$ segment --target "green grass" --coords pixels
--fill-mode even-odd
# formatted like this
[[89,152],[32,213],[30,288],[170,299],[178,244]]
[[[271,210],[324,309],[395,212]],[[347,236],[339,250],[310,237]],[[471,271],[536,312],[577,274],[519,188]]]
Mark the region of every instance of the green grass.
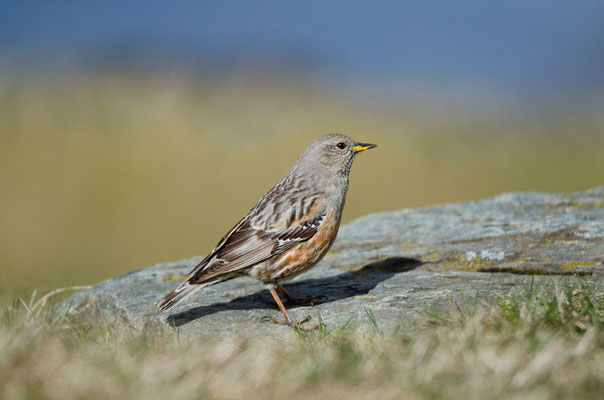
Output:
[[551,285],[535,286],[531,284],[495,301],[460,305],[460,311],[445,315],[426,316],[425,322],[412,327],[402,327],[390,335],[384,335],[370,309],[366,313],[374,331],[360,331],[349,323],[339,327],[326,326],[319,314],[320,328],[312,333],[294,331],[283,336],[253,340],[239,337],[233,332],[211,341],[199,342],[180,338],[177,331],[167,337],[154,337],[145,333],[134,337],[118,337],[109,327],[85,325],[47,306],[40,305],[33,296],[27,301],[13,300],[4,307],[0,323],[0,398],[243,398],[333,398],[338,399],[395,398],[599,398],[604,389],[604,296],[600,283],[553,280]]

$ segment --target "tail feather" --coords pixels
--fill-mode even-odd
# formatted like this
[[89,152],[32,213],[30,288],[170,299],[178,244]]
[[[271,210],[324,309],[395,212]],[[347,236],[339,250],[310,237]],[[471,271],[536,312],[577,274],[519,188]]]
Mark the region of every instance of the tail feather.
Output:
[[166,312],[170,310],[180,303],[195,292],[200,289],[210,284],[210,282],[206,282],[201,284],[191,284],[187,281],[181,284],[175,289],[164,297],[158,304],[157,306],[162,312]]

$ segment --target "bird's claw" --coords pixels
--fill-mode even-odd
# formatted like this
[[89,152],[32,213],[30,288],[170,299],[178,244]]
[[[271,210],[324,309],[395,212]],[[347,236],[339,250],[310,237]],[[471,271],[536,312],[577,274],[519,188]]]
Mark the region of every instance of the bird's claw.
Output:
[[312,317],[309,315],[302,319],[298,321],[294,321],[290,319],[283,319],[277,318],[267,315],[263,316],[260,320],[262,322],[269,322],[280,325],[285,325],[295,329],[298,329],[302,331],[309,332],[316,330],[319,327],[316,325],[308,328],[303,326],[303,324],[311,320]]

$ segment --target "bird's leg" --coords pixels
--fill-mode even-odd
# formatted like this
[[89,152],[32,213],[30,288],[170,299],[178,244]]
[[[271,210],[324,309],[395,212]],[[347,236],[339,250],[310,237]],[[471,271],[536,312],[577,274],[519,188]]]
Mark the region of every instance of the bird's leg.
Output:
[[313,306],[316,300],[328,300],[327,296],[322,295],[316,296],[307,296],[299,298],[294,297],[287,292],[280,284],[277,284],[276,287],[286,297],[289,302],[300,305],[309,305]]
[[270,288],[270,292],[282,313],[284,314],[286,320],[275,319],[277,318],[270,318],[271,322],[282,325],[287,325],[293,328],[297,328],[301,330],[309,332],[318,328],[315,326],[308,328],[303,327],[302,324],[303,324],[311,319],[310,315],[299,321],[293,321],[289,315],[286,309],[277,293],[274,288]]

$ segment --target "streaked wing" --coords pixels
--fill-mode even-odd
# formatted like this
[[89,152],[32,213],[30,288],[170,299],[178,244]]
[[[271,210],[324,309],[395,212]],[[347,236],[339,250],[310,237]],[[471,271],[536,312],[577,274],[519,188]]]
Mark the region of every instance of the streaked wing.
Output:
[[208,264],[214,257],[218,251],[222,248],[232,235],[240,229],[242,225],[248,223],[249,219],[250,213],[248,213],[221,239],[215,247],[195,268],[189,273],[189,277],[193,276],[205,268]]
[[276,237],[277,242],[276,245],[276,253],[279,254],[292,247],[297,243],[306,241],[313,237],[317,233],[326,217],[326,213],[323,209],[322,211],[314,214],[297,225],[285,231]]
[[221,274],[232,272],[252,266],[284,252],[297,244],[308,240],[317,233],[326,215],[325,208],[313,207],[311,215],[303,216],[302,220],[296,220],[290,228],[285,229],[281,228],[282,224],[270,224],[264,227],[259,227],[257,223],[252,223],[252,217],[248,214],[223,238],[212,252],[190,274],[190,283],[199,283]]

